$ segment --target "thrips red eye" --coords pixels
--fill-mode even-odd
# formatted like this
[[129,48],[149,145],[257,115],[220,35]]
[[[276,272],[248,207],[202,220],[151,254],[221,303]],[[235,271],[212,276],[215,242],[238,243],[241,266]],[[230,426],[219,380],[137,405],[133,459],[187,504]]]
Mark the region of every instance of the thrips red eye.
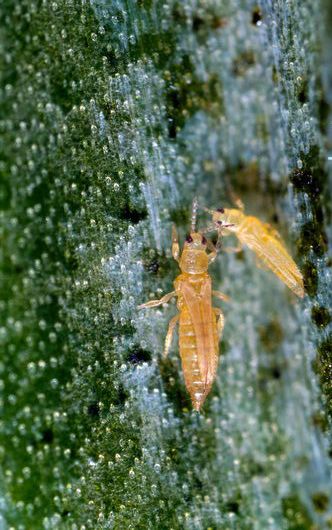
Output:
[[189,233],[186,238],[186,241],[189,243],[193,242],[193,239]]
[[218,208],[217,211],[221,213],[224,213],[224,208]]

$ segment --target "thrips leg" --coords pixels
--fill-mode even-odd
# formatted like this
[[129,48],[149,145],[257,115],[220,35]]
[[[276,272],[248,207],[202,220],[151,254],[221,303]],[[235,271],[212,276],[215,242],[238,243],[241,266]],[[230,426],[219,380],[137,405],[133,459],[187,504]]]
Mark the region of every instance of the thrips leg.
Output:
[[208,256],[209,263],[212,263],[215,259],[217,255],[217,249],[213,243],[209,240],[207,245],[208,245],[209,250],[211,251],[209,255]]
[[176,290],[165,295],[159,300],[152,300],[138,306],[138,309],[147,308],[156,307],[163,304],[167,303],[172,297],[176,295]]
[[232,190],[230,194],[231,196],[232,202],[236,205],[239,210],[244,211],[244,204],[240,198],[239,198]]
[[172,225],[172,254],[173,258],[177,261],[179,261],[180,250],[179,246],[178,237],[177,231],[175,225]]
[[237,247],[223,247],[223,250],[230,253],[237,253],[242,251],[243,250],[243,246],[241,242],[240,241]]
[[214,230],[217,230],[218,236],[217,242],[215,247],[217,251],[223,250],[224,248],[227,249],[227,247],[224,247],[223,244],[223,238],[226,237],[230,236],[231,234],[227,229],[227,225],[226,227],[222,227],[217,223],[215,223],[214,226]]
[[213,308],[213,310],[217,318],[217,327],[219,335],[219,338],[221,338],[223,329],[224,327],[224,316],[220,308]]
[[175,327],[178,322],[179,318],[179,315],[176,315],[170,320],[168,329],[167,334],[165,339],[165,343],[163,357],[167,357],[171,344]]
[[212,296],[214,296],[220,299],[221,300],[228,302],[230,299],[230,297],[218,291],[212,291]]

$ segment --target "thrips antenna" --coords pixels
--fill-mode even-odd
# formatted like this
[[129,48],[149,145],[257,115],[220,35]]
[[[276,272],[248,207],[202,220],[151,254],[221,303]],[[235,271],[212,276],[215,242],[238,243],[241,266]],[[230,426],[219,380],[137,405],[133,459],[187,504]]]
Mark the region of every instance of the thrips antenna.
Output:
[[198,202],[196,197],[194,197],[192,205],[192,209],[191,224],[191,232],[195,232],[196,228],[196,221],[198,205]]
[[210,208],[203,207],[202,209],[207,212],[211,214],[212,215],[214,214],[216,210],[208,209]]

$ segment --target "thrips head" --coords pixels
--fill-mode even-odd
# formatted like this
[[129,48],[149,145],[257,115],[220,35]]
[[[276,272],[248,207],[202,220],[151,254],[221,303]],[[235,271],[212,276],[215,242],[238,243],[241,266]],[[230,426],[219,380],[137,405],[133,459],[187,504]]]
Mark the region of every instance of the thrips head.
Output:
[[212,222],[214,226],[218,231],[222,229],[230,228],[231,229],[234,225],[232,222],[232,218],[231,214],[232,210],[226,209],[225,209],[221,207],[220,208],[213,210],[205,208],[205,211],[209,212],[212,216]]
[[180,267],[183,272],[191,274],[201,274],[206,272],[208,268],[209,261],[207,251],[207,241],[205,237],[202,233],[192,231],[187,236],[184,245],[183,251],[181,255],[180,262]]
[[203,250],[205,251],[207,243],[207,240],[203,234],[199,232],[192,232],[186,236],[186,238],[184,246],[188,249],[188,248],[198,250]]
[[221,207],[217,209],[212,211],[212,219],[214,223],[220,227],[227,222],[227,216],[224,208]]

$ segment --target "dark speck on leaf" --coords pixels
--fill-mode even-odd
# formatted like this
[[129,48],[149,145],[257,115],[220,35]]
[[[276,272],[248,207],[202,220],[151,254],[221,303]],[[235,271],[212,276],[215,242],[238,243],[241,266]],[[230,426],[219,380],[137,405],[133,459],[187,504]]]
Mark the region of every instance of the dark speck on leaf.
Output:
[[261,22],[262,18],[262,14],[259,8],[258,7],[254,9],[252,13],[252,24],[257,25]]
[[117,405],[123,405],[126,401],[128,397],[128,394],[122,385],[119,388],[117,397],[116,398],[113,402]]
[[310,296],[314,296],[317,292],[318,286],[318,273],[316,268],[314,264],[310,261],[306,261],[303,266],[302,268],[304,280],[304,285],[306,293]]
[[92,402],[88,407],[88,414],[92,417],[99,417],[99,406],[97,402]]
[[151,273],[157,273],[159,269],[159,264],[158,260],[155,259],[151,261],[146,265],[146,270]]
[[327,326],[331,321],[331,315],[329,311],[326,307],[316,306],[315,305],[312,309],[311,314],[312,319],[317,326],[322,328]]
[[42,442],[46,444],[50,444],[53,442],[54,436],[53,431],[50,429],[46,429],[42,434]]
[[324,512],[327,510],[329,502],[329,498],[327,494],[324,492],[317,492],[312,495],[312,500],[315,508],[317,512]]
[[195,32],[200,30],[200,28],[204,26],[204,20],[201,18],[197,16],[194,16],[193,18],[192,27]]
[[132,351],[127,360],[133,364],[140,364],[146,362],[150,362],[151,360],[151,354],[149,351],[141,349],[142,348],[137,348],[133,350]]
[[272,370],[272,375],[274,379],[280,379],[281,375],[281,371],[279,367],[273,367]]
[[236,514],[239,513],[240,506],[238,502],[236,501],[230,501],[226,503],[225,507],[226,511],[231,512]]

